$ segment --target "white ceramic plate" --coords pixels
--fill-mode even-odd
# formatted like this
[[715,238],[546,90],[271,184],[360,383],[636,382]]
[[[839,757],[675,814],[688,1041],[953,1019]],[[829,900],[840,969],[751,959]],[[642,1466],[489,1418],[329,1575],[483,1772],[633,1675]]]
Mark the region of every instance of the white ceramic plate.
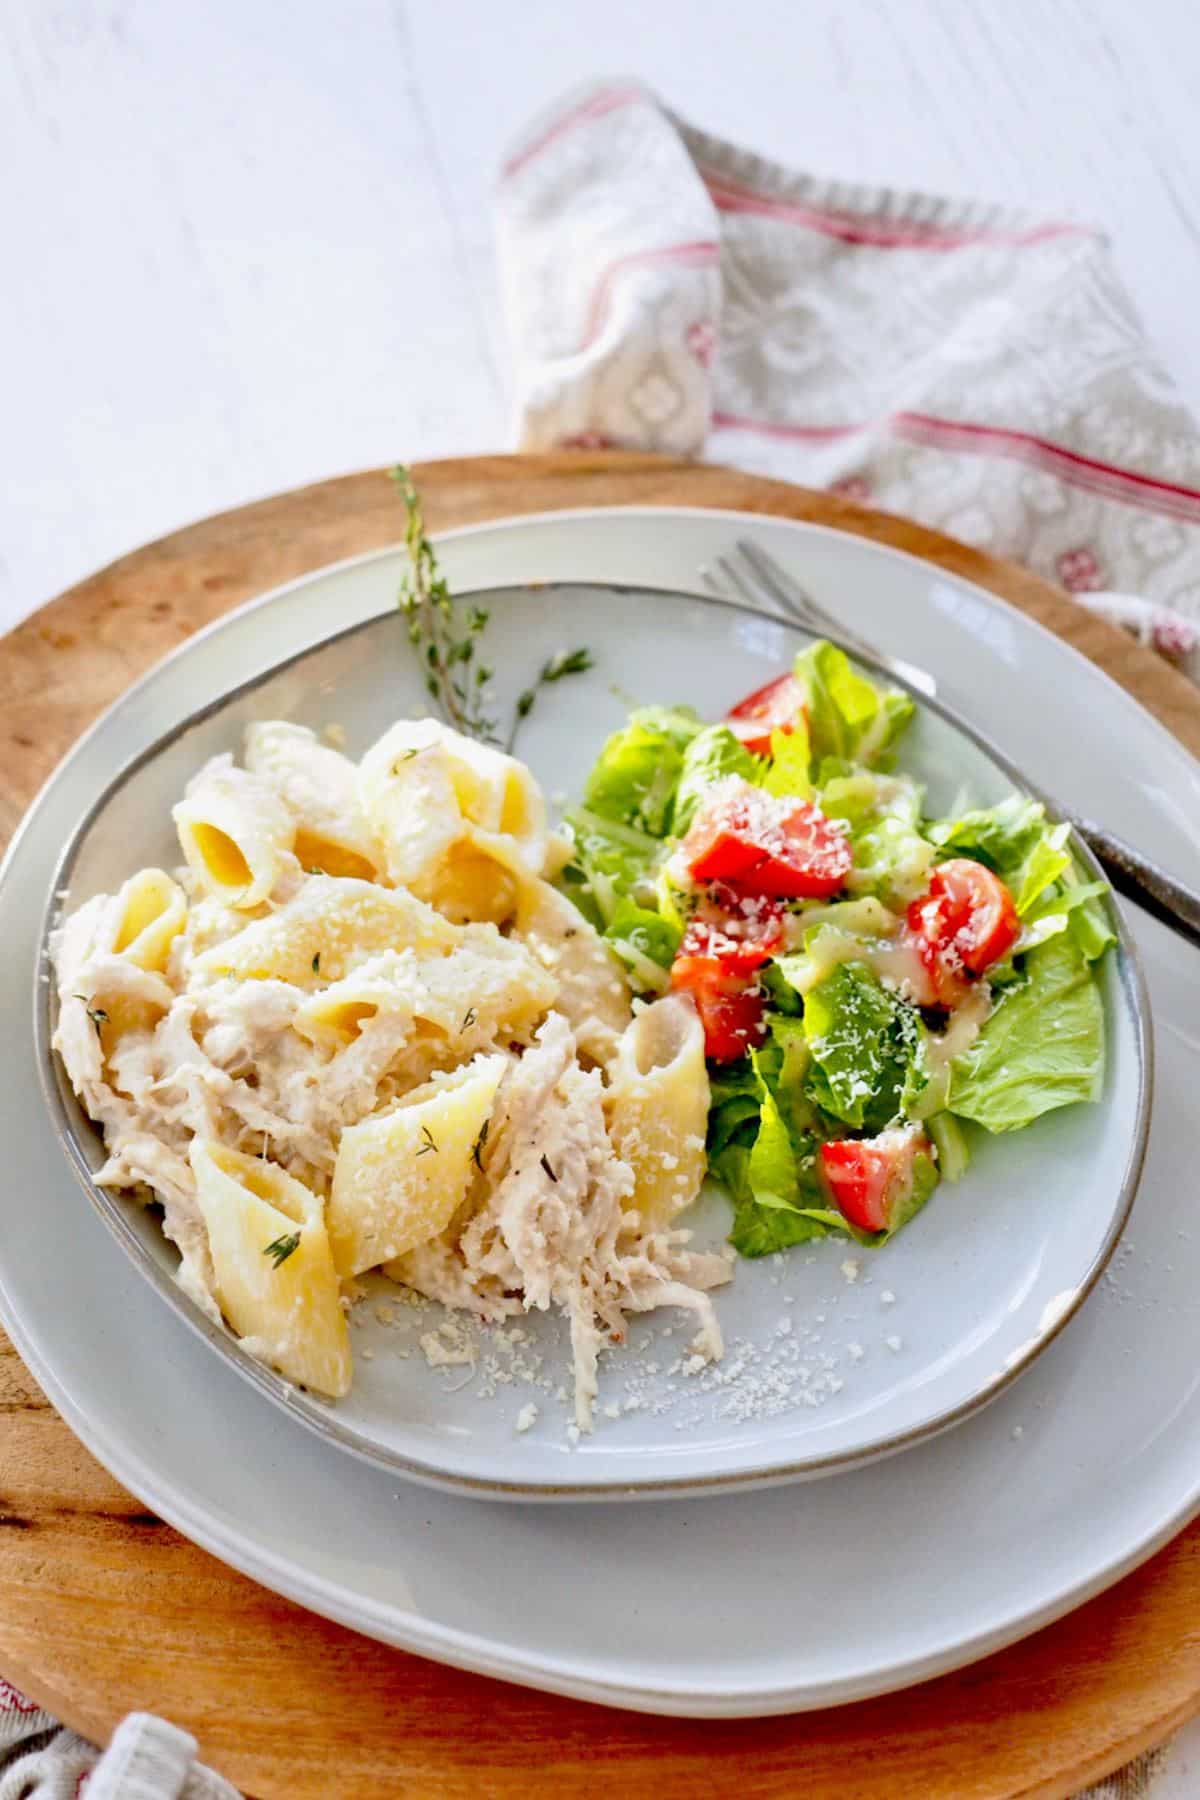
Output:
[[[1091,1300],[1018,1385],[961,1428],[901,1456],[806,1487],[623,1507],[497,1507],[429,1491],[334,1451],[257,1395],[171,1315],[84,1206],[42,1108],[29,1034],[28,969],[37,945],[40,896],[84,805],[86,746],[36,806],[13,849],[0,890],[0,1010],[9,1036],[8,1078],[0,1098],[9,1174],[0,1244],[0,1312],[49,1397],[98,1456],[142,1500],[214,1553],[281,1592],[388,1642],[490,1673],[619,1705],[705,1716],[778,1712],[866,1696],[971,1660],[1057,1616],[1140,1561],[1184,1523],[1200,1501],[1197,1287],[1200,1259],[1193,1220],[1200,962],[1157,925],[1137,920],[1157,1034],[1156,1101],[1145,1174],[1128,1232]],[[1030,774],[1197,880],[1200,770],[1165,731],[1078,656],[982,591],[896,553],[822,529],[718,514],[636,512],[516,522],[463,534],[445,545],[444,565],[458,587],[577,576],[681,586],[736,535],[748,531],[883,647],[922,662]],[[378,608],[379,565],[371,559],[292,590],[224,623],[188,650],[211,658],[211,692]],[[895,1332],[912,1331],[915,1303],[896,1287]],[[154,721],[132,719],[123,755],[155,735]]]
[[[829,1472],[910,1444],[961,1419],[1012,1381],[1072,1315],[1100,1274],[1131,1204],[1148,1126],[1148,1033],[1135,954],[1128,943],[1099,967],[1107,1009],[1107,1077],[1100,1105],[1067,1108],[999,1141],[972,1130],[972,1165],[960,1188],[945,1187],[898,1239],[876,1255],[838,1238],[738,1267],[716,1303],[729,1350],[721,1364],[684,1375],[692,1326],[677,1309],[633,1321],[628,1348],[604,1357],[595,1431],[576,1443],[568,1436],[573,1386],[565,1321],[547,1314],[479,1336],[476,1370],[429,1367],[419,1342],[444,1315],[395,1305],[396,1288],[379,1277],[353,1315],[356,1364],[353,1391],[333,1409],[266,1370],[204,1316],[171,1278],[177,1259],[151,1212],[90,1182],[105,1155],[49,1051],[52,1007],[43,1008],[38,1061],[88,1196],[165,1300],[257,1388],[327,1439],[410,1476],[492,1497],[584,1498],[661,1496]],[[396,560],[387,556],[333,579],[332,607],[349,581],[368,581],[381,614],[209,705],[207,654],[223,684],[230,666],[218,638],[171,661],[125,696],[96,730],[88,750],[86,818],[49,885],[47,919],[117,885],[135,868],[179,860],[169,808],[207,757],[240,747],[246,723],[269,717],[343,726],[356,757],[399,716],[426,710],[422,674],[394,605]],[[520,748],[546,787],[578,796],[601,742],[625,721],[629,700],[687,701],[711,718],[788,666],[805,633],[737,606],[635,587],[545,583],[470,596],[492,613],[501,717],[527,679],[557,648],[586,641],[596,662],[589,673],[545,692],[523,731]],[[1013,776],[924,702],[903,741],[902,763],[925,782],[930,812],[997,801],[1013,790]],[[713,1190],[690,1220],[705,1247],[719,1247],[730,1226],[729,1201]],[[106,789],[105,775],[132,737],[132,721],[167,734]],[[514,1421],[531,1400],[540,1413],[533,1429],[518,1434]]]

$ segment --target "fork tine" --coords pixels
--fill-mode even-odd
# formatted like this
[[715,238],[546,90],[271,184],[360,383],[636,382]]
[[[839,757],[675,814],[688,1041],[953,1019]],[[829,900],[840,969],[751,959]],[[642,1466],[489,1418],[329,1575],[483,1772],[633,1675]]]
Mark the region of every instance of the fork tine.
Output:
[[766,590],[778,605],[782,605],[795,617],[806,623],[823,622],[822,610],[803,586],[772,557],[751,540],[739,538],[735,545],[735,553],[751,571],[760,588]]
[[[774,596],[764,592],[761,584],[756,583],[751,574],[739,565],[733,557],[721,555],[715,559],[715,567],[726,594],[731,590],[739,597],[760,611],[766,610],[775,616],[779,615],[780,607]],[[765,608],[764,599],[769,603]]]
[[806,626],[900,675],[919,691],[932,696],[937,693],[936,679],[926,671],[901,659],[891,657],[837,619],[805,590],[799,582],[759,545],[748,539],[736,541],[734,558],[717,558],[717,568],[727,572],[743,594],[752,586],[757,597],[768,593],[777,606],[785,607],[790,615]]

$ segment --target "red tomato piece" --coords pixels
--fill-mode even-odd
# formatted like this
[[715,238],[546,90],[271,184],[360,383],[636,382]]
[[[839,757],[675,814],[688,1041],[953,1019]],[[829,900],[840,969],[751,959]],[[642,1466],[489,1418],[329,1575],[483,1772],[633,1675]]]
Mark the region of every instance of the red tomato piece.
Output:
[[728,972],[748,975],[774,955],[783,944],[785,911],[781,902],[768,896],[741,894],[721,884],[714,884],[701,898],[686,927],[679,954],[716,957]]
[[672,966],[671,979],[673,989],[690,993],[695,1003],[704,1029],[706,1056],[716,1061],[735,1061],[760,1046],[765,1037],[765,995],[746,975],[729,966],[722,958],[713,955],[680,953]]
[[822,1145],[818,1153],[819,1172],[835,1206],[849,1222],[863,1231],[874,1232],[892,1228],[899,1208],[911,1190],[914,1160],[919,1151],[930,1153],[930,1143],[922,1133],[898,1129],[882,1133],[874,1139],[831,1141]]
[[766,756],[770,754],[772,730],[792,731],[805,709],[805,690],[790,672],[774,679],[745,698],[732,708],[724,723],[738,736],[752,754]]
[[740,779],[730,778],[716,785],[699,810],[680,848],[680,857],[696,882],[723,881],[748,892],[787,898],[824,898],[839,891],[852,865],[851,847],[843,830],[809,802],[774,796]]
[[965,995],[970,977],[977,976],[1009,952],[1020,936],[1020,922],[1011,894],[1003,881],[983,864],[960,857],[939,865],[932,874],[928,891],[909,906],[906,923],[939,1004],[952,1006]]

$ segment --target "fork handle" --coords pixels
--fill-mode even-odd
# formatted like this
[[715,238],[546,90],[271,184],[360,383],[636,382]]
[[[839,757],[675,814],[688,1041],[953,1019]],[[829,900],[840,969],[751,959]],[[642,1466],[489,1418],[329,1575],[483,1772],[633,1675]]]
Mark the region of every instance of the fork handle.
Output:
[[1090,820],[1076,818],[1072,821],[1097,858],[1115,890],[1136,903],[1195,947],[1200,949],[1200,894],[1142,855],[1126,842]]

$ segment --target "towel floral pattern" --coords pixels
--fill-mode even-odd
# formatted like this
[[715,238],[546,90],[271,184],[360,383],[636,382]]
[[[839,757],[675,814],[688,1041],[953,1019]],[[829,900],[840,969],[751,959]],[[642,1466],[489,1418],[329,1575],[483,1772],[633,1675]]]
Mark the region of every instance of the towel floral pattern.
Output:
[[517,358],[520,443],[532,449],[603,443],[700,456],[799,482],[906,515],[1030,567],[1200,677],[1200,435],[1152,356],[1099,233],[1076,223],[798,175],[688,126],[639,84],[607,82],[571,96],[533,126],[504,169],[499,190],[500,255]]

